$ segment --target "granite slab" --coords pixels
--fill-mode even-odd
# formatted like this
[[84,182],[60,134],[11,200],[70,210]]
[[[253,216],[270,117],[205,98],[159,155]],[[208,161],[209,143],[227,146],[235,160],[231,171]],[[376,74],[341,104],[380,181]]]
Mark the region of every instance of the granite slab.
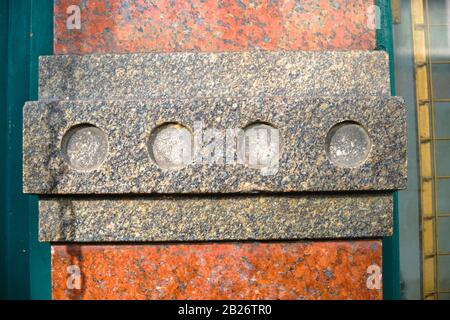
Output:
[[[376,44],[376,29],[370,22],[367,13],[374,4],[374,0],[335,0],[331,2],[318,0],[299,1],[291,0],[244,0],[240,1],[232,0],[211,1],[199,0],[182,1],[162,0],[54,0],[54,54],[79,54],[102,53],[198,51],[218,52],[227,51],[239,51],[256,49],[273,50],[334,50],[338,49],[375,50]],[[81,7],[82,26],[78,29],[67,24],[68,16],[68,9],[76,6]]]
[[269,192],[391,190],[405,188],[407,174],[405,106],[402,98],[372,97],[311,98],[259,97],[242,99],[166,99],[142,101],[86,101],[28,102],[24,110],[24,192],[36,194],[139,194],[162,193],[232,193]]
[[61,55],[40,57],[39,88],[39,100],[126,100],[159,98],[234,97],[265,95],[306,96],[315,96],[322,97],[355,95],[360,96],[377,95],[390,95],[389,59],[387,53],[379,51],[368,52],[360,51],[325,51],[321,52],[289,51],[270,52],[263,51],[208,53],[151,53],[141,54]]
[[[301,299],[335,300],[344,299],[357,300],[382,299],[383,295],[382,282],[382,240],[287,242],[186,243],[168,244],[60,244],[52,245],[52,299],[85,300],[112,299],[110,300],[186,300],[268,300]],[[280,310],[273,307],[272,314]]]
[[383,237],[392,235],[393,193],[363,193],[359,194],[263,195],[194,196],[178,196],[101,198],[83,197],[42,198],[39,202],[40,219],[39,228],[39,241],[99,242],[184,241],[237,240],[292,240],[305,239]]

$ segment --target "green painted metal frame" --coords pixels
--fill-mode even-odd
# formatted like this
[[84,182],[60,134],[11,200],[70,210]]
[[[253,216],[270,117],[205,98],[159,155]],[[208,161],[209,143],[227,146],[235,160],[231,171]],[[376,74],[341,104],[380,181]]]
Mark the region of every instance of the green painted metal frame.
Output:
[[38,55],[52,54],[53,24],[53,1],[43,0],[9,0],[2,2],[0,9],[2,17],[1,40],[2,76],[1,111],[1,146],[2,150],[1,167],[2,173],[0,189],[1,199],[1,252],[0,297],[7,299],[50,299],[51,295],[50,266],[50,248],[48,244],[39,243],[37,239],[37,198],[28,196],[22,194],[22,108],[25,101],[37,99],[38,63]]
[[[2,156],[0,160],[1,177],[0,194],[0,298],[25,299],[51,299],[50,268],[50,245],[37,242],[37,199],[22,194],[22,107],[25,101],[37,99],[37,64],[39,55],[51,54],[53,37],[53,1],[43,0],[9,0],[0,2],[0,56],[2,63],[0,67],[0,148]],[[400,299],[398,216],[398,199],[395,195],[394,236],[383,240],[383,264],[384,299]],[[381,11],[381,28],[377,33],[378,50],[386,50],[391,56],[391,75],[392,91],[394,95],[394,84],[391,9],[389,0],[375,0]]]
[[[7,109],[6,105],[7,97],[7,74],[8,68],[7,59],[8,19],[8,2],[3,0],[0,4],[0,57],[1,61],[0,68],[0,155],[6,155],[7,143],[6,134],[8,125],[7,116]],[[0,298],[6,298],[8,294],[7,285],[6,283],[8,271],[7,264],[7,246],[8,242],[7,231],[6,198],[5,174],[6,172],[6,157],[0,156],[0,225]]]
[[[398,194],[394,193],[394,235],[383,240],[383,298],[387,300],[393,300],[400,299],[400,268],[399,245],[399,227]],[[391,89],[392,95],[395,95],[394,51],[393,50],[393,28],[392,21],[391,0],[376,0],[375,3],[380,9],[381,17],[381,28],[377,32],[377,50],[382,50],[388,52],[390,59]]]

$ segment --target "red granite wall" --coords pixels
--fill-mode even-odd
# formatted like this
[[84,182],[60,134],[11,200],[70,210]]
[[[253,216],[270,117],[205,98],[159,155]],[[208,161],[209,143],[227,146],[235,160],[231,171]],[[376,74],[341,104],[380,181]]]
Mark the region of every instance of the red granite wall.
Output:
[[[370,267],[381,266],[381,241],[376,241],[337,242],[248,243],[242,244],[233,243],[199,244],[143,245],[55,245],[52,249],[53,298],[58,299],[381,299],[381,291],[373,288],[380,280]],[[76,283],[78,274],[80,283]]]
[[[52,283],[54,299],[381,299],[382,293],[377,272],[381,266],[381,240],[358,241],[251,243],[159,244],[119,245],[69,244],[52,246]],[[118,53],[160,51],[234,51],[255,49],[278,50],[374,50],[376,43],[375,30],[369,29],[366,13],[373,0],[307,0],[303,1],[285,0],[194,0],[190,1],[148,0],[55,0],[54,54]],[[81,10],[81,29],[67,30],[67,7],[77,4]]]
[[[89,0],[55,0],[55,23],[54,50],[55,54],[68,53],[80,54],[95,53],[118,53],[160,51],[164,52],[183,51],[237,51],[250,49],[281,50],[372,50],[376,47],[375,31],[367,22],[367,8],[373,4],[374,0],[276,0],[200,0],[182,1],[160,0]],[[81,30],[68,30],[66,24],[68,16],[67,9],[71,5],[78,5],[81,9]]]

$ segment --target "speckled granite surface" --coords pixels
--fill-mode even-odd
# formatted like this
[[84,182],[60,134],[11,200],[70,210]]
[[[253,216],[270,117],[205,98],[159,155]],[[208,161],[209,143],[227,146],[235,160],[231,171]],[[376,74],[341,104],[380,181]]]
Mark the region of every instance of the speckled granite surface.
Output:
[[[374,4],[374,0],[335,0],[331,1],[311,0],[238,0],[196,0],[182,1],[160,0],[55,0],[54,49],[55,54],[68,53],[78,54],[164,51],[162,52],[185,51],[238,51],[259,48],[266,50],[332,50],[341,49],[374,50],[376,45],[375,28],[371,28],[366,14],[370,6]],[[77,4],[81,9],[83,27],[79,29],[67,29],[68,8]]]
[[[321,191],[378,190],[391,190],[404,188],[406,181],[406,139],[405,106],[401,98],[359,98],[355,97],[337,98],[298,98],[270,97],[265,98],[129,101],[88,101],[32,102],[26,105],[24,112],[24,192],[40,194],[96,194],[207,193]],[[279,130],[279,154],[277,171],[270,175],[264,175],[259,169],[235,162],[197,162],[193,160],[184,167],[170,170],[159,166],[153,161],[149,148],[149,141],[153,131],[160,124],[175,121],[184,125],[192,131],[196,121],[202,121],[203,129],[216,129],[224,134],[228,128],[244,128],[250,124],[259,121],[271,124]],[[369,138],[367,159],[355,167],[343,167],[330,161],[327,151],[327,140],[335,125],[349,120],[359,123]],[[104,145],[97,150],[108,150],[103,159],[98,161],[98,167],[89,171],[77,170],[64,155],[64,134],[84,122],[95,126],[105,133]],[[89,156],[90,150],[86,148],[81,156]],[[352,147],[353,140],[342,142]],[[93,145],[99,141],[93,140]]]
[[248,243],[244,242],[195,244],[191,243],[163,245],[159,244],[109,245],[52,245],[52,291],[53,299],[119,299],[158,299],[269,299],[382,299],[381,271],[382,261],[382,244],[380,240],[361,241]]
[[161,97],[180,98],[211,97],[231,97],[265,95],[308,96],[344,96],[349,94],[358,96],[381,95],[390,95],[390,88],[388,55],[384,52],[325,52],[284,51],[276,52],[253,51],[232,53],[186,53],[105,55],[65,56],[49,56],[40,58],[39,89],[40,99],[61,100],[88,100],[103,99],[108,100],[145,99]]
[[79,199],[70,197],[41,199],[39,204],[40,216],[40,241],[86,242],[133,241],[141,242],[150,241],[197,241],[220,240],[287,240],[304,239],[382,237],[392,235],[393,194],[389,193],[375,194],[328,195],[301,195],[279,196],[275,195],[257,196],[234,196],[125,198],[118,199],[98,198]]

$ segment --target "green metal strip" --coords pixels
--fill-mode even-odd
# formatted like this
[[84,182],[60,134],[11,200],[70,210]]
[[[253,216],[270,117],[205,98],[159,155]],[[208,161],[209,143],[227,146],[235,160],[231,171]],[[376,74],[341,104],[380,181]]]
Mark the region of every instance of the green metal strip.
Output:
[[2,298],[15,299],[47,299],[51,298],[50,265],[50,249],[48,244],[41,244],[37,242],[38,223],[37,198],[24,195],[22,191],[22,109],[25,101],[37,99],[38,63],[38,55],[51,54],[53,33],[53,2],[46,0],[4,0],[0,6],[1,23],[1,56],[5,62],[2,66],[2,90],[0,94],[1,108],[1,146],[4,156],[1,160],[2,177],[1,184],[1,239],[1,278],[0,293]]
[[[384,299],[389,300],[400,299],[400,276],[399,253],[399,227],[398,223],[399,219],[398,204],[398,194],[394,193],[394,233],[392,237],[388,237],[383,240],[383,295]],[[391,89],[392,95],[395,95],[395,84],[394,63],[392,17],[391,12],[391,5],[390,0],[376,0],[375,3],[380,9],[381,17],[381,28],[377,30],[377,50],[382,50],[388,52],[390,59]]]
[[[38,57],[42,55],[51,55],[53,52],[53,1],[43,0],[31,0],[31,31],[30,78],[30,95],[29,100],[38,100]],[[30,299],[51,299],[51,274],[50,243],[38,243],[38,204],[37,197],[34,196],[29,198],[30,254],[29,258],[30,268]]]
[[[8,30],[8,1],[0,1],[0,57],[1,61],[0,66],[0,154],[5,156],[7,148],[7,128],[8,124],[7,115],[7,62],[8,56],[7,52]],[[7,282],[7,276],[8,272],[7,263],[8,248],[7,235],[6,194],[6,189],[7,185],[3,175],[6,171],[6,157],[2,156],[0,159],[0,170],[1,174],[0,187],[0,299],[6,299],[8,291]]]
[[8,91],[7,114],[8,122],[6,164],[6,202],[8,249],[8,298],[15,299],[29,299],[29,245],[28,198],[22,194],[22,172],[21,167],[22,143],[22,108],[29,95],[29,73],[30,43],[29,39],[30,31],[29,25],[30,19],[30,1],[19,1],[9,0],[8,62]]

